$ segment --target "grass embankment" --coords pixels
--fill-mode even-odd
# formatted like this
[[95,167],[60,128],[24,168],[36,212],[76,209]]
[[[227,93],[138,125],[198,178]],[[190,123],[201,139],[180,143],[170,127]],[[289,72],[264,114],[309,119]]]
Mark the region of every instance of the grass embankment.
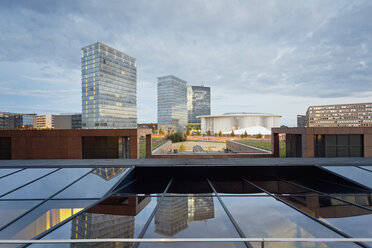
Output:
[[[271,151],[271,141],[238,141],[238,142],[249,145],[255,147],[256,147],[269,151]],[[279,149],[280,157],[286,157],[286,145],[284,141],[280,141],[279,144]]]
[[[140,138],[139,147],[139,157],[141,158],[145,158],[146,156],[146,145],[145,138],[143,137]],[[166,142],[167,141],[163,138],[152,138],[152,150],[156,149],[158,147]]]

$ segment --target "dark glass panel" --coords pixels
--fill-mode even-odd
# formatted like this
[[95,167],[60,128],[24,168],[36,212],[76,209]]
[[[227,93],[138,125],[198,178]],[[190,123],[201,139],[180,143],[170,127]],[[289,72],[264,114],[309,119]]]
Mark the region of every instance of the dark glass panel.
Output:
[[2,195],[12,190],[28,183],[33,180],[45,175],[46,174],[55,170],[56,169],[26,169],[6,177],[0,179],[0,195]]
[[0,177],[3,177],[7,175],[16,171],[18,171],[21,169],[0,169]]
[[99,198],[106,194],[122,177],[124,173],[128,168],[101,168],[95,170],[57,195],[53,198]]
[[70,201],[56,200],[58,201],[49,200],[35,209],[25,215],[8,226],[0,232],[0,239],[31,239],[40,234],[48,230],[54,226],[75,214],[81,211],[95,201],[89,200],[76,200]]
[[205,178],[175,178],[172,183],[168,191],[168,193],[183,193],[190,194],[209,193],[213,193],[213,192],[210,186]]
[[323,168],[325,168],[335,173],[354,181],[359,183],[370,188],[372,188],[372,173],[369,173],[369,172],[354,166],[323,166]]
[[[247,237],[280,238],[341,238],[341,236],[329,229],[304,215],[272,197],[222,197],[223,201],[233,216],[237,223],[241,228]],[[356,245],[347,245],[337,244],[337,246],[329,246],[332,247],[356,247]],[[288,247],[288,244],[283,243],[272,247]],[[299,243],[294,243],[295,247],[304,247]],[[328,247],[322,242],[319,247]]]
[[[159,206],[152,221],[147,230],[144,237],[147,238],[166,238],[170,237],[175,238],[218,238],[223,237],[230,238],[234,237],[238,238],[239,236],[236,230],[216,197],[209,196],[209,197],[191,195],[187,197],[164,197]],[[158,246],[174,247],[174,244],[169,243],[167,244],[159,244]],[[204,243],[200,246],[214,247],[212,243]],[[153,244],[141,244],[141,246],[153,246]]]
[[266,195],[266,193],[264,193],[260,190],[243,180],[239,179],[229,179],[225,180],[219,179],[221,180],[215,179],[217,180],[211,180],[213,186],[218,193],[222,195],[232,195],[236,194],[243,195]]
[[337,145],[340,146],[348,146],[349,144],[349,135],[337,135]]
[[0,228],[7,224],[11,221],[27,211],[41,202],[42,201],[0,201]]
[[41,198],[47,198],[51,196],[59,191],[92,169],[86,168],[65,168],[67,169],[62,169],[54,173],[36,181],[3,197],[5,199],[20,199]]

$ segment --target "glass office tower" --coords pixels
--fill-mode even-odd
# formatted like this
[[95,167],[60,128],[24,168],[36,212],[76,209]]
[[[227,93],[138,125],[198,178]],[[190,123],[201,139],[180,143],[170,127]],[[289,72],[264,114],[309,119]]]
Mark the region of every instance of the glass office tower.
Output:
[[210,103],[211,105],[210,94],[210,87],[198,86],[188,86],[188,105],[187,103],[188,111],[188,123],[191,124],[199,124],[201,123],[201,119],[196,116],[209,115],[211,114]]
[[158,92],[158,129],[168,130],[168,129],[185,131],[187,127],[188,116],[187,111],[187,82],[176,77],[171,75],[158,78],[157,92]]
[[82,48],[82,55],[81,59],[82,69],[82,128],[89,129],[95,128],[99,129],[132,128],[137,128],[137,110],[136,79],[136,60],[125,54],[98,42]]

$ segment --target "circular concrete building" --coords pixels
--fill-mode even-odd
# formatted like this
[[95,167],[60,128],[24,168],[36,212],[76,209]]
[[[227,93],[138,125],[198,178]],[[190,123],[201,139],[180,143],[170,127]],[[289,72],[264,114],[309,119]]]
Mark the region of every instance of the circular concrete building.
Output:
[[[262,134],[270,134],[273,127],[280,127],[280,115],[265,114],[255,113],[227,113],[222,115],[211,115],[199,116],[201,119],[201,132],[205,133],[209,131],[214,134],[215,133],[219,133],[220,131],[224,133],[231,133],[232,130],[241,131],[244,133],[244,129],[253,132],[258,132]],[[266,130],[267,133],[261,133]],[[246,132],[249,134],[257,134],[255,133],[250,133]],[[260,131],[254,131],[258,129]]]

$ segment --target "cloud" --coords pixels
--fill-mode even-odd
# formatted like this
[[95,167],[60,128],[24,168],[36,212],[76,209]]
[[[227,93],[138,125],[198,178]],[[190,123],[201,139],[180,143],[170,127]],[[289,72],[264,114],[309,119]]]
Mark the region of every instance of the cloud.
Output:
[[[47,90],[56,98],[64,99],[65,92],[75,99],[72,111],[80,111],[80,74],[80,49],[85,45],[100,41],[137,58],[138,92],[138,120],[156,121],[156,77],[163,75],[173,74],[193,84],[203,84],[212,87],[212,113],[217,114],[234,111],[285,113],[285,119],[291,120],[294,116],[305,112],[308,105],[315,105],[321,102],[337,102],[341,99],[356,102],[359,96],[372,97],[369,90],[372,85],[372,72],[369,67],[372,62],[371,50],[372,42],[372,2],[365,0],[349,1],[345,0],[335,1],[320,0],[303,2],[291,1],[241,1],[237,0],[225,1],[194,0],[186,1],[161,0],[156,2],[142,1],[112,1],[108,4],[100,1],[7,1],[0,1],[0,46],[4,48],[0,52],[0,60],[2,65],[19,64],[19,69],[12,65],[13,74],[24,75],[24,81],[13,77],[9,73],[1,74],[0,81],[14,83],[1,86],[8,88],[0,96],[17,92],[32,97],[38,97],[31,87],[32,83],[50,83],[48,87],[37,85],[40,90]],[[301,109],[293,108],[294,103],[280,103],[280,108],[272,107],[279,105],[273,99],[307,99]],[[259,95],[265,101],[255,104]],[[32,73],[31,67],[39,71],[36,75]],[[53,86],[58,92],[53,94]],[[229,105],[230,109],[222,107]]]

